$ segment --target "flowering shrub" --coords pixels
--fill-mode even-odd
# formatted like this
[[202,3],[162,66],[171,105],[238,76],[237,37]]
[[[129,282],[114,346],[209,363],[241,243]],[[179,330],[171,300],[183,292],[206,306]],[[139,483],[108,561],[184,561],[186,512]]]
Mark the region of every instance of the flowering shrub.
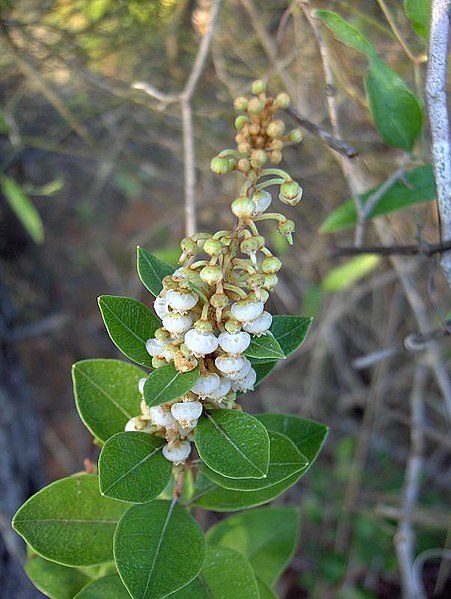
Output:
[[274,166],[281,162],[283,146],[302,140],[298,130],[285,134],[285,126],[275,113],[289,105],[288,95],[268,96],[263,82],[255,81],[252,98],[235,98],[237,150],[222,150],[211,162],[211,170],[220,176],[233,171],[244,175],[244,184],[230,208],[236,219],[233,229],[196,234],[181,241],[180,267],[175,270],[142,248],[138,248],[137,267],[144,286],[154,295],[154,314],[143,304],[131,298],[100,296],[99,304],[104,323],[113,342],[128,358],[152,372],[118,360],[85,360],[74,364],[73,375],[76,403],[81,417],[101,448],[97,472],[78,474],[53,483],[28,500],[17,512],[13,525],[30,546],[31,557],[26,570],[36,585],[50,597],[157,599],[161,598],[274,597],[271,588],[290,559],[296,544],[298,515],[295,509],[265,508],[233,516],[212,527],[205,536],[190,512],[191,506],[223,512],[264,505],[296,483],[316,458],[328,430],[321,424],[292,416],[273,414],[250,415],[243,411],[238,401],[266,377],[275,365],[297,349],[309,331],[310,319],[298,316],[274,316],[264,307],[278,280],[281,261],[271,252],[257,226],[262,221],[275,221],[278,232],[293,243],[294,223],[279,212],[267,212],[273,200],[268,188],[277,186],[281,203],[294,206],[300,202],[303,190],[286,172]]

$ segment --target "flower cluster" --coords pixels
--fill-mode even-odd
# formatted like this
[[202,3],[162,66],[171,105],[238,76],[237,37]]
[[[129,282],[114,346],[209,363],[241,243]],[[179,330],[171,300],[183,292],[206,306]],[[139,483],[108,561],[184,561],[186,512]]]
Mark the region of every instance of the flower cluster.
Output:
[[[155,369],[172,363],[181,374],[199,368],[200,377],[190,391],[174,402],[148,408],[143,400],[141,416],[130,421],[126,429],[160,433],[168,440],[162,454],[176,464],[183,463],[189,456],[193,431],[205,406],[218,409],[239,409],[236,403],[237,394],[253,389],[257,375],[245,353],[253,337],[267,334],[272,322],[272,315],[264,308],[270,293],[277,284],[281,261],[265,246],[266,242],[256,226],[259,221],[274,220],[277,224],[277,230],[291,242],[295,223],[279,213],[267,213],[273,198],[267,187],[278,186],[280,202],[294,206],[301,200],[301,187],[283,169],[263,167],[268,160],[273,164],[281,162],[283,145],[301,141],[300,133],[295,130],[286,135],[283,121],[275,118],[275,113],[289,105],[288,95],[280,94],[275,98],[268,96],[264,82],[256,81],[252,86],[253,96],[235,98],[235,109],[242,113],[235,120],[237,149],[223,151],[211,161],[211,170],[218,175],[236,171],[246,176],[238,197],[230,205],[236,220],[233,230],[220,230],[214,234],[198,233],[181,241],[181,267],[162,280],[163,288],[154,303],[154,309],[163,324],[147,342],[146,347]],[[145,378],[139,384],[142,393]]]

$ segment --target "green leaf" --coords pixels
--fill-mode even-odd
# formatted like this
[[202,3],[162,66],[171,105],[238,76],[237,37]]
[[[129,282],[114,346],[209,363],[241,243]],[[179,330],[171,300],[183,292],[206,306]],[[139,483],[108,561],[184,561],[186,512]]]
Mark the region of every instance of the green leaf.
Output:
[[141,396],[138,389],[138,381],[146,375],[142,370],[133,365],[113,359],[94,359],[77,362],[73,366],[72,373],[76,405],[82,420],[93,435],[98,439],[103,442],[116,433],[123,431],[127,422],[132,418],[140,414]]
[[307,335],[313,319],[311,317],[284,315],[280,315],[278,316],[274,316],[270,330],[279,344],[285,356],[289,356],[301,346]]
[[365,87],[371,113],[375,127],[383,140],[386,144],[406,150],[411,151],[416,139],[422,128],[422,109],[418,98],[412,93],[403,80],[376,56],[370,62],[370,66],[365,82]]
[[363,254],[350,259],[336,267],[332,268],[326,275],[322,281],[322,287],[324,291],[329,292],[339,291],[349,287],[376,268],[380,261],[380,256],[373,254]]
[[243,412],[227,410],[219,410],[211,413],[204,412],[195,429],[195,441],[197,450],[201,458],[210,469],[226,477],[235,478],[261,478],[267,476],[269,461],[269,436],[264,426],[252,416]]
[[101,495],[133,503],[144,503],[152,500],[162,493],[171,479],[172,465],[162,454],[163,439],[141,432],[121,432],[108,439],[99,457],[99,480]]
[[25,566],[26,573],[37,589],[52,599],[72,599],[76,593],[90,581],[90,578],[78,570],[49,561],[37,555],[35,555],[30,558]]
[[404,3],[405,12],[411,23],[412,28],[417,35],[427,41],[429,37],[430,11],[431,11],[430,4],[430,0],[405,0]]
[[305,471],[300,474],[296,474],[273,486],[255,491],[240,491],[225,489],[216,485],[216,484],[202,476],[198,477],[194,493],[190,500],[191,504],[195,507],[200,507],[204,509],[220,512],[234,511],[259,506],[269,502],[281,495],[289,488],[295,484]]
[[278,599],[277,597],[271,589],[257,576],[257,583],[260,596],[260,599]]
[[172,362],[167,365],[157,369],[149,375],[144,386],[144,400],[149,407],[160,405],[178,398],[190,391],[193,386],[199,377],[199,368],[197,367],[189,372],[183,373],[179,372]]
[[245,353],[248,358],[267,359],[276,360],[281,358],[285,358],[285,354],[277,341],[271,333],[259,337],[253,336],[250,344]]
[[[436,196],[433,170],[431,165],[427,164],[406,172],[402,180],[396,182],[384,193],[368,216],[368,219],[395,211],[410,207],[418,203],[434,200]],[[332,211],[320,227],[320,233],[330,233],[351,227],[357,223],[357,217],[353,200],[349,200],[333,211]],[[379,185],[360,196],[364,206],[372,195],[378,191],[381,185]]]
[[266,361],[260,362],[257,360],[255,361],[250,359],[252,366],[256,372],[257,376],[254,386],[255,387],[267,377],[276,365],[278,361]]
[[237,552],[225,547],[208,547],[205,563],[199,576],[188,585],[170,596],[173,599],[260,599],[256,578],[249,563]]
[[175,269],[158,258],[145,249],[138,246],[137,249],[137,266],[138,274],[143,284],[155,297],[158,296],[162,289],[162,284],[161,282],[164,277],[173,273]]
[[118,575],[114,574],[99,579],[92,582],[83,588],[73,599],[130,599],[131,597]]
[[288,565],[292,558],[298,542],[298,535],[300,524],[299,510],[292,508],[277,508],[273,507],[259,509],[234,515],[222,521],[210,528],[207,534],[207,540],[209,544],[230,548],[244,555],[249,562],[257,576],[267,585],[272,586]]
[[248,491],[252,491],[269,487],[279,483],[297,473],[299,473],[308,466],[308,461],[298,450],[291,440],[281,433],[269,432],[270,444],[270,458],[267,477],[259,479],[238,479],[225,477],[209,469],[202,463],[200,471],[217,484],[227,489]]
[[270,431],[282,433],[288,437],[296,446],[302,455],[303,455],[309,460],[308,470],[315,460],[326,439],[328,432],[328,428],[324,425],[315,421],[290,415],[270,413],[256,414],[256,417]]
[[133,506],[124,514],[119,523],[115,534],[114,547],[115,560],[120,576],[132,597],[142,599],[161,599],[186,585],[197,576],[205,560],[205,539],[197,523],[186,510],[174,502],[157,500],[146,504]]
[[79,566],[99,564],[112,559],[112,545],[114,530],[127,505],[100,495],[97,476],[84,474],[62,479],[49,485],[30,498],[17,512],[13,521],[13,527],[21,535],[34,551],[43,557],[61,564],[71,566]]
[[316,10],[315,15],[320,18],[333,33],[338,40],[348,46],[371,57],[376,54],[374,47],[367,39],[357,28],[343,20],[337,13],[326,10]]
[[114,344],[131,360],[145,366],[151,367],[152,359],[146,349],[146,341],[154,336],[155,331],[162,326],[160,322],[144,304],[132,298],[106,295],[98,297],[99,306],[105,326]]
[[40,244],[44,242],[44,229],[42,221],[38,211],[19,185],[12,179],[3,175],[0,179],[0,183],[3,193],[11,208],[26,230],[35,243]]

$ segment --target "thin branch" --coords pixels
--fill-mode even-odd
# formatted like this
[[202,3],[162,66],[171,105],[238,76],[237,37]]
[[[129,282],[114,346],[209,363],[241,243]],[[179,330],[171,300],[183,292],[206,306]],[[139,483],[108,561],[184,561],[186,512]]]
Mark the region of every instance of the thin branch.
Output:
[[402,158],[400,167],[370,196],[363,207],[361,216],[363,221],[366,221],[382,197],[398,180],[402,178],[405,173],[407,163],[409,162],[410,158],[407,153]]
[[284,111],[288,114],[301,126],[317,137],[331,149],[348,158],[355,158],[359,155],[357,149],[335,137],[327,131],[321,128],[304,117],[293,107],[289,107]]
[[[432,151],[437,192],[437,199],[441,225],[441,238],[446,239],[451,239],[451,147],[449,137],[449,122],[447,106],[446,81],[447,71],[447,54],[449,30],[449,13],[451,5],[451,0],[432,0],[431,7],[431,15],[429,49],[429,56],[426,80],[425,93],[426,103],[430,124],[432,140]],[[441,266],[450,287],[451,287],[451,254],[445,254],[441,260]]]
[[447,549],[429,549],[420,554],[415,560],[413,568],[416,588],[419,589],[415,599],[427,599],[427,594],[424,587],[422,579],[422,572],[425,562],[431,559],[446,559],[451,560],[451,550]]
[[402,36],[393,18],[384,1],[385,0],[377,0],[379,6],[386,18],[386,19],[399,43],[413,64],[417,64],[421,62],[424,62],[424,58],[422,56],[416,57],[410,50]]
[[431,244],[424,242],[420,245],[414,244],[383,246],[364,246],[357,248],[353,246],[340,246],[331,251],[331,256],[352,256],[371,253],[385,256],[400,255],[404,256],[423,255],[429,258],[438,253],[443,253],[451,250],[451,240],[446,240],[442,242]]
[[403,599],[417,599],[418,593],[413,568],[415,535],[412,524],[411,515],[415,508],[420,488],[423,462],[424,441],[423,437],[424,415],[424,394],[426,389],[427,371],[424,365],[418,364],[416,368],[410,400],[411,412],[411,447],[408,459],[401,508],[406,516],[400,519],[394,541],[399,563]]

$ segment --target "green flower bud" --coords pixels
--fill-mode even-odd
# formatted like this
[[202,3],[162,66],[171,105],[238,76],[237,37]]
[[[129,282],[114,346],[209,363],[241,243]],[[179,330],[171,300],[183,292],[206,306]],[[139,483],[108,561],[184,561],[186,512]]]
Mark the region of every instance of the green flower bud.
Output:
[[248,159],[243,158],[238,161],[237,165],[237,169],[241,172],[245,174],[247,174],[251,168],[251,165]]
[[232,202],[231,209],[233,214],[239,218],[246,219],[251,217],[255,210],[255,206],[254,202],[250,199],[243,196],[236,199]]
[[235,159],[228,159],[228,162],[229,172],[233,171],[236,169],[237,163]]
[[155,357],[152,358],[152,367],[155,369],[157,369],[167,365],[167,361],[165,359],[161,358],[155,356]]
[[266,130],[266,131],[268,135],[269,136],[273,138],[278,138],[282,136],[285,130],[285,125],[283,121],[281,120],[275,120],[270,123],[269,124]]
[[210,265],[203,267],[199,274],[200,278],[205,282],[210,285],[214,285],[220,282],[223,278],[223,272],[221,267],[217,265]]
[[194,324],[194,328],[195,328],[197,332],[204,334],[213,332],[213,328],[212,324],[208,321],[204,320],[197,320]]
[[278,223],[278,232],[286,236],[289,243],[292,244],[292,238],[291,236],[295,229],[295,223],[291,220],[286,220]]
[[191,239],[191,238],[188,237],[183,239],[180,243],[180,246],[183,251],[192,256],[196,254],[197,254],[198,247],[196,242]]
[[169,332],[162,328],[160,328],[156,330],[154,334],[155,339],[162,341],[165,340],[170,339],[171,336]]
[[229,172],[229,164],[228,159],[224,158],[216,157],[211,160],[210,167],[211,171],[217,175],[221,175],[225,174]]
[[291,102],[289,95],[283,92],[277,95],[275,99],[275,104],[277,108],[281,109],[285,109],[289,107]]
[[238,320],[231,318],[226,321],[225,325],[225,329],[230,333],[235,333],[240,331],[242,326],[242,322],[241,324]]
[[210,304],[216,309],[223,309],[228,306],[229,302],[229,298],[223,293],[216,293],[210,297]]
[[252,88],[251,86],[252,93],[256,94],[257,95],[261,94],[265,92],[267,88],[267,86],[265,82],[261,80],[257,80],[252,83]]
[[235,128],[238,130],[242,129],[244,125],[249,123],[249,118],[246,116],[242,115],[235,118]]
[[270,162],[273,164],[280,164],[281,161],[282,163],[282,153],[279,151],[272,151],[270,155]]
[[249,154],[251,148],[250,144],[246,142],[241,142],[243,143],[239,143],[237,147],[239,153],[244,154]]
[[262,167],[265,163],[267,160],[267,156],[265,151],[261,149],[257,150],[253,150],[251,154],[251,158],[250,162],[252,167],[257,169]]
[[261,267],[262,271],[265,275],[269,275],[276,274],[280,269],[282,265],[280,259],[275,256],[265,258],[262,262]]
[[246,111],[248,104],[248,98],[243,96],[239,96],[241,97],[236,97],[234,101],[234,107],[236,111],[242,111],[242,112]]
[[290,131],[289,136],[290,141],[294,142],[295,143],[299,143],[303,141],[303,135],[300,129],[294,129]]
[[247,109],[250,114],[259,114],[263,111],[265,104],[263,101],[256,97],[255,97],[250,100],[248,104]]
[[265,278],[264,276],[257,273],[255,274],[249,275],[246,281],[247,286],[252,289],[254,289],[263,286],[265,282]]
[[203,247],[204,252],[208,254],[210,256],[217,256],[222,252],[223,248],[223,244],[219,240],[215,239],[210,239],[205,242],[205,243]]
[[254,254],[259,250],[263,248],[265,243],[265,240],[263,236],[253,236],[243,240],[240,245],[240,248],[243,253],[250,255]]
[[302,197],[302,189],[297,182],[293,181],[289,181],[281,185],[280,190],[279,199],[285,204],[293,206],[297,205],[300,201]]
[[270,274],[272,275],[265,275],[264,280],[264,284],[263,286],[268,290],[270,290],[277,286],[278,281],[278,277],[274,274]]

